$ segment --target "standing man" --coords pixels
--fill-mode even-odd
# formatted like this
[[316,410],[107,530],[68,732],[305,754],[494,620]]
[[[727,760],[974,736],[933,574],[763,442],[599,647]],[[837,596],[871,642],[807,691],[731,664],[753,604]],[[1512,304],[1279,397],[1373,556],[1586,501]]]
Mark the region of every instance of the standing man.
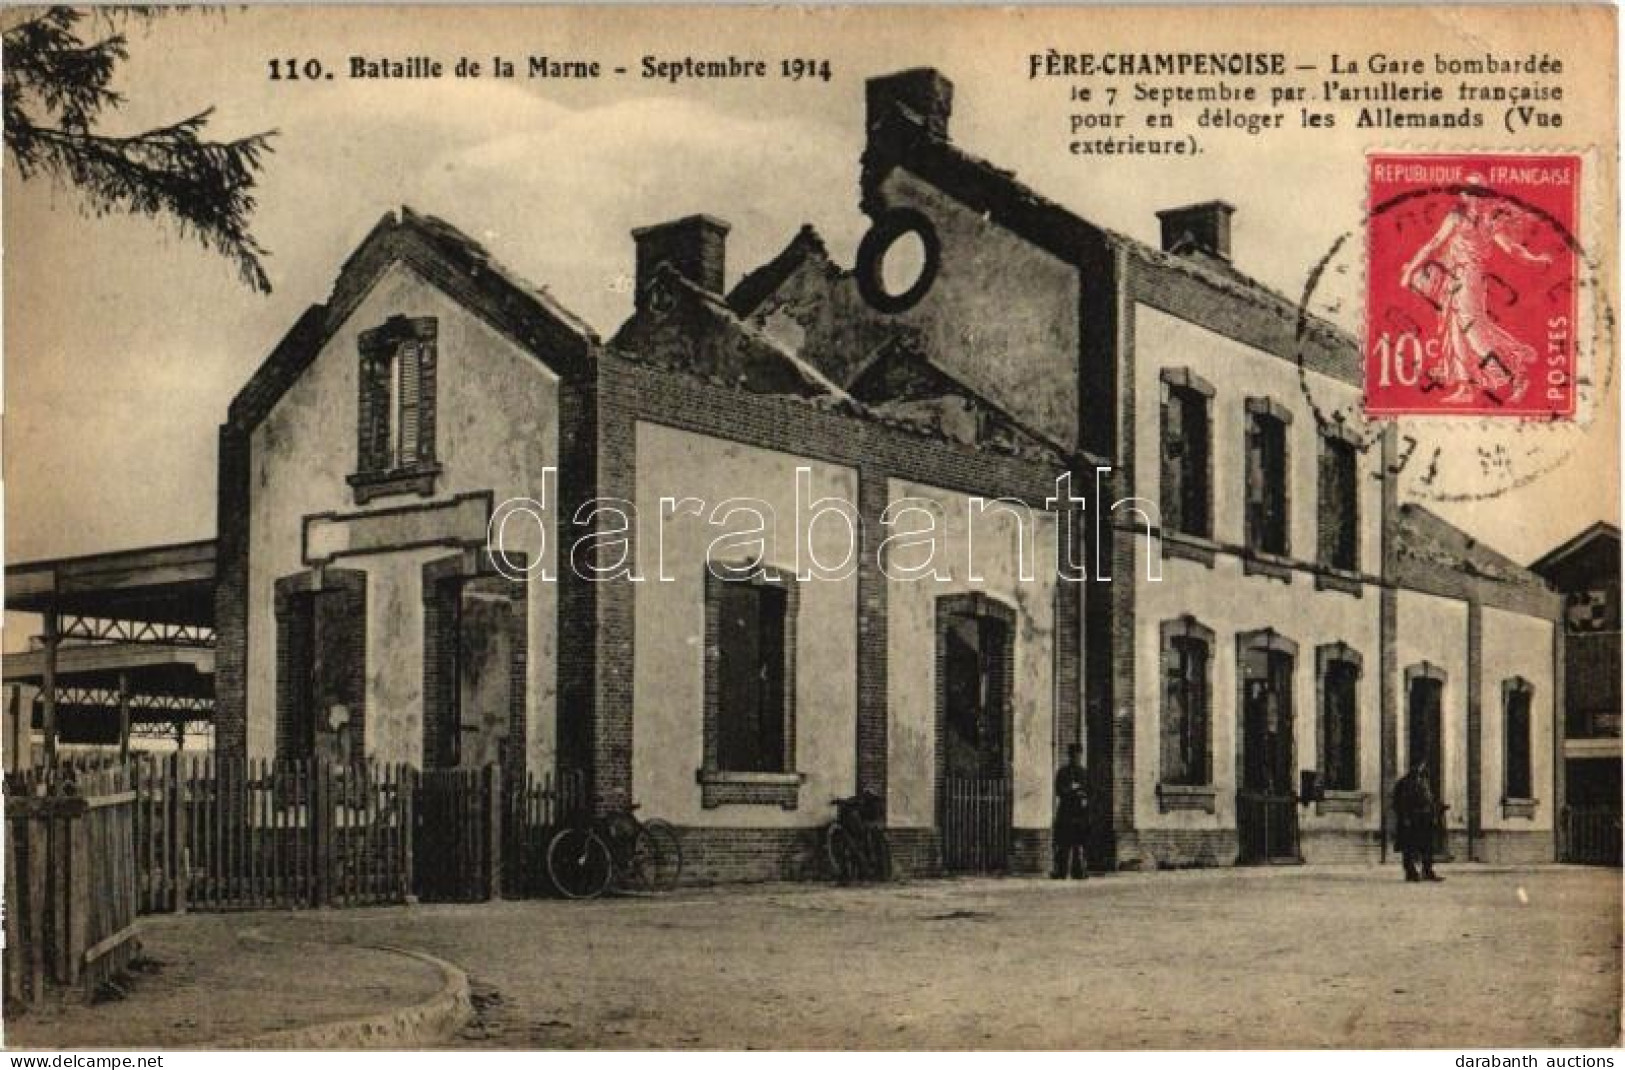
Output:
[[[1413,762],[1408,773],[1396,782],[1393,793],[1393,805],[1397,820],[1396,845],[1401,852],[1406,881],[1443,881],[1433,870],[1433,847],[1436,828],[1437,810],[1427,775],[1427,762],[1419,759]],[[1418,860],[1422,866],[1419,873],[1417,866]]]
[[1081,761],[1081,745],[1074,743],[1068,746],[1068,762],[1060,768],[1055,779],[1055,813],[1053,827],[1054,857],[1053,879],[1087,879],[1087,865],[1086,850],[1088,793],[1087,776]]

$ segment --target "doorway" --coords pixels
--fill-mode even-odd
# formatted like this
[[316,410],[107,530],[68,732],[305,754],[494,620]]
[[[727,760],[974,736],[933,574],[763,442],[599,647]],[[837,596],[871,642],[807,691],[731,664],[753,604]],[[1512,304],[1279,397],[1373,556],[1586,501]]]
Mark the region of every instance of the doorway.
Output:
[[1294,774],[1295,753],[1293,685],[1296,656],[1295,645],[1270,631],[1242,637],[1240,652],[1240,753],[1237,802],[1237,824],[1240,852],[1239,862],[1256,863],[1300,862]]
[[1442,713],[1445,676],[1441,669],[1425,664],[1407,670],[1407,758],[1412,764],[1419,758],[1427,762],[1427,780],[1438,814],[1435,824],[1435,856],[1441,858],[1448,854],[1448,834],[1444,818],[1444,754]]
[[524,772],[524,706],[526,663],[526,602],[524,585],[494,574],[464,575],[460,556],[424,565],[424,761],[426,770],[479,770],[496,764],[515,778]]
[[944,868],[950,871],[998,871],[1008,867],[1012,818],[1011,754],[1013,743],[1012,707],[1014,612],[1001,603],[981,595],[960,595],[939,599],[937,618],[939,821],[942,836]]

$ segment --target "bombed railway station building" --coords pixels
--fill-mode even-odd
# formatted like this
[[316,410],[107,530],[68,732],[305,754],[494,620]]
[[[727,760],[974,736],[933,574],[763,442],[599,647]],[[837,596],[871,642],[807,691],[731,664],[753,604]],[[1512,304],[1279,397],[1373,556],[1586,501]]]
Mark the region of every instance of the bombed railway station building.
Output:
[[807,877],[832,798],[866,790],[878,797],[899,873],[1047,867],[1055,768],[1079,742],[1093,786],[1091,864],[1107,868],[1378,860],[1390,787],[1413,756],[1426,756],[1455,859],[1540,861],[1554,858],[1562,600],[1543,579],[1399,496],[1387,462],[1393,436],[1363,421],[1358,343],[1245,275],[1225,202],[1169,207],[1153,247],[1078,217],[952,141],[952,84],[924,68],[869,81],[859,190],[870,228],[848,267],[806,226],[770,262],[731,276],[724,219],[692,215],[633,232],[636,290],[631,318],[605,338],[447,223],[403,208],[385,215],[239,393],[219,430],[219,528],[209,554],[213,746],[223,754],[381,760],[579,776],[598,809],[636,804],[682,830],[687,880]]

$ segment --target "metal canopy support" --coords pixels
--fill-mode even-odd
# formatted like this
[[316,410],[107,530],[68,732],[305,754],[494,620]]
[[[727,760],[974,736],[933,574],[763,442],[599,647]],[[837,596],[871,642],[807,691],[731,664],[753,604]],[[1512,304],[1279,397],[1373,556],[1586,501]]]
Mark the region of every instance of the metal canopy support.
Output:
[[43,740],[46,766],[54,766],[56,755],[57,716],[56,673],[57,648],[59,643],[57,610],[53,607],[47,607],[43,614],[43,660],[42,679],[43,701]]
[[128,671],[120,671],[118,675],[119,739],[120,759],[128,759],[130,739],[130,684]]

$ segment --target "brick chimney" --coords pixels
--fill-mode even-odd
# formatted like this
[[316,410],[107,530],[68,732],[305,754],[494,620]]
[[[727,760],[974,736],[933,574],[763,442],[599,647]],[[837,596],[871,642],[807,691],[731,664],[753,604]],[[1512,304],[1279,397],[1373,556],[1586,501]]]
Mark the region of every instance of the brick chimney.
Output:
[[1173,253],[1187,253],[1195,249],[1218,257],[1226,261],[1231,261],[1231,217],[1235,210],[1233,206],[1223,201],[1215,200],[1156,212],[1161,224],[1161,244],[1163,251]]
[[730,229],[729,223],[711,216],[700,214],[633,230],[632,235],[636,248],[636,307],[642,311],[648,286],[661,266],[668,264],[681,275],[712,294],[722,295],[725,288],[725,263],[726,237]]
[[915,68],[869,79],[866,84],[867,130],[871,137],[890,120],[899,116],[935,138],[948,141],[954,85],[933,68]]

